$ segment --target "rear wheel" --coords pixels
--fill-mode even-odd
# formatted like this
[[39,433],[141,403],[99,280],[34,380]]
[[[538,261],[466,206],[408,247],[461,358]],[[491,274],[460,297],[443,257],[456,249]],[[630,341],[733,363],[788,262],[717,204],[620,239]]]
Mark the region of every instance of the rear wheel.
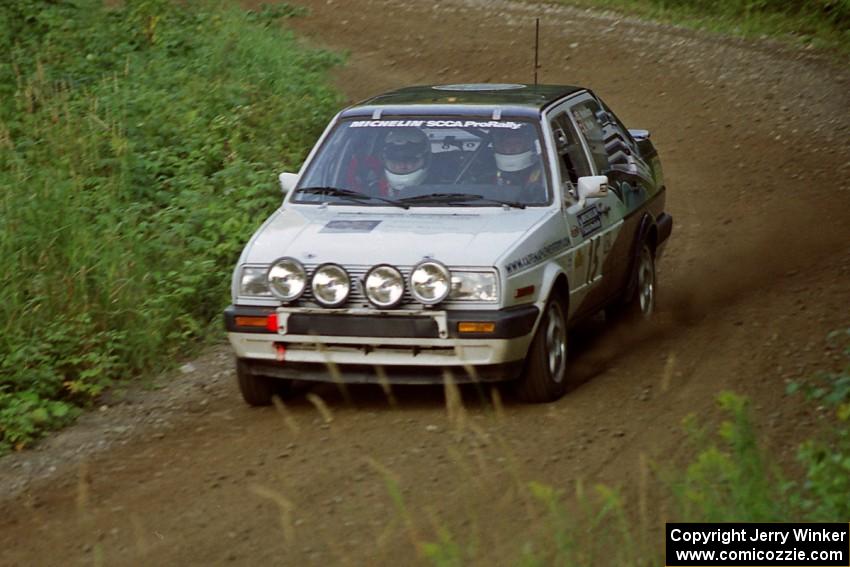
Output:
[[644,242],[641,249],[636,272],[637,283],[634,295],[626,305],[626,314],[636,320],[649,320],[655,312],[656,294],[656,277],[654,253],[649,244]]
[[292,388],[292,384],[290,380],[278,379],[266,376],[253,374],[249,365],[245,360],[237,359],[236,364],[236,369],[237,379],[240,391],[245,402],[252,406],[267,406],[272,404],[272,399],[274,395],[285,397]]
[[537,403],[553,401],[563,396],[567,388],[567,311],[565,303],[561,298],[554,296],[549,299],[536,333],[528,352],[525,369],[516,389],[518,397],[524,401]]
[[657,288],[655,262],[655,254],[649,242],[643,241],[641,247],[632,281],[636,283],[631,295],[615,305],[609,307],[606,311],[606,317],[616,319],[624,318],[637,322],[646,321],[652,318],[655,311]]

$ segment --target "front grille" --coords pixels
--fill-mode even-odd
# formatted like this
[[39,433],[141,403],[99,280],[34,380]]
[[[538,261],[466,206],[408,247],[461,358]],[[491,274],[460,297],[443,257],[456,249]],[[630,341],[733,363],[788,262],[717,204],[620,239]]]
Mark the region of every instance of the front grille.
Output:
[[361,315],[354,317],[344,314],[319,314],[313,313],[305,314],[296,312],[289,315],[287,322],[287,334],[299,335],[362,337],[395,337],[440,338],[437,321],[430,317],[412,315],[404,316]]

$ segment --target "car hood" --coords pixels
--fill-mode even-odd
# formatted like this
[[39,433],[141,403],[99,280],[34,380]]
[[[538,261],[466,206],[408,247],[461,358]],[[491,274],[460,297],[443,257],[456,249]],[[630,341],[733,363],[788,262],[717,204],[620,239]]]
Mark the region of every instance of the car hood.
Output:
[[415,209],[386,212],[314,207],[293,207],[277,211],[255,235],[242,259],[244,263],[267,264],[282,256],[291,256],[307,264],[334,263],[366,266],[382,263],[404,266],[413,265],[427,257],[440,261],[449,266],[493,266],[499,258],[511,249],[524,233],[552,212],[549,208],[505,209],[496,207],[488,208]]

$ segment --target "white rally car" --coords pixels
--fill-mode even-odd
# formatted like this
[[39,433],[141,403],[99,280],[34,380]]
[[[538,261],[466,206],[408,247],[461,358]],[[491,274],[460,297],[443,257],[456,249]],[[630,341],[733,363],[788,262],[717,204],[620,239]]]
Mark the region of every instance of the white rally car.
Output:
[[568,329],[579,320],[600,310],[649,318],[655,305],[655,264],[672,229],[672,217],[665,212],[665,189],[658,156],[646,130],[628,130],[605,104],[589,89],[567,86],[504,84],[464,84],[406,88],[377,96],[337,114],[297,174],[280,174],[285,200],[253,236],[238,261],[232,281],[232,304],[225,312],[226,327],[237,358],[238,383],[246,403],[265,406],[299,380],[419,384],[424,383],[514,380],[520,398],[537,402],[557,399],[567,390]]

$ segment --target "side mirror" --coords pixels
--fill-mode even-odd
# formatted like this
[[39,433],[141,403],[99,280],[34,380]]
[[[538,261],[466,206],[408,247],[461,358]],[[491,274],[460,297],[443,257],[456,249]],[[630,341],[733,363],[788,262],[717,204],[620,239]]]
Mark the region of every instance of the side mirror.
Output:
[[279,181],[282,192],[284,195],[294,188],[297,183],[298,179],[298,174],[286,172],[279,173]]
[[630,135],[637,141],[645,140],[650,138],[650,131],[645,129],[629,129]]
[[580,177],[577,182],[577,190],[580,208],[584,206],[588,198],[598,198],[605,197],[608,193],[608,177],[603,175],[601,176],[590,176]]

